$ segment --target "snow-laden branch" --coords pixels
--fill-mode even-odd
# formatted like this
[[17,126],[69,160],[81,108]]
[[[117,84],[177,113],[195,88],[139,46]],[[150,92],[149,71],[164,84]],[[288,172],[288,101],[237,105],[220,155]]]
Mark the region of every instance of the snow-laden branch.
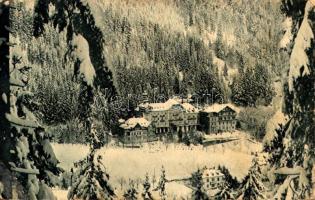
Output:
[[12,123],[16,125],[24,127],[35,128],[39,127],[39,124],[35,121],[26,120],[19,118],[18,117],[11,114],[7,114],[9,113],[5,114],[7,120]]
[[35,169],[28,169],[16,167],[11,167],[11,170],[16,172],[28,174],[39,174],[39,170]]
[[289,83],[289,90],[292,91],[293,89],[293,84],[294,80],[300,76],[302,76],[310,74],[310,70],[309,67],[310,63],[307,52],[312,46],[312,43],[314,39],[314,35],[310,22],[311,22],[310,17],[311,12],[314,12],[314,4],[310,1],[306,2],[304,18],[303,20],[300,28],[295,39],[294,45],[290,59]]
[[277,174],[286,175],[299,175],[303,173],[303,171],[304,171],[306,170],[302,167],[298,166],[294,168],[290,168],[286,167],[280,168],[274,171],[276,172],[273,173]]
[[74,36],[72,44],[73,44],[74,48],[74,53],[73,51],[74,57],[78,59],[80,63],[80,69],[79,67],[80,74],[82,74],[84,78],[84,80],[88,85],[92,86],[95,76],[96,76],[94,67],[90,59],[89,50],[89,45],[85,38],[81,35],[80,34]]

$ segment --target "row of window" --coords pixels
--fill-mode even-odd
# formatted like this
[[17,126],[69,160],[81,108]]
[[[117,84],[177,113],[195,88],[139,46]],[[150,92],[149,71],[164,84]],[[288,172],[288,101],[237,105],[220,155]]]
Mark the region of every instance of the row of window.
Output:
[[232,116],[224,116],[220,118],[223,120],[233,120],[235,118]]
[[234,113],[232,112],[220,112],[219,115],[234,115]]
[[141,136],[143,133],[143,131],[133,131],[131,132],[127,132],[126,135],[129,136]]
[[223,122],[219,121],[221,122],[216,123],[218,122],[212,122],[211,125],[214,126],[232,126],[236,124],[236,121],[221,121]]
[[214,188],[218,187],[222,185],[221,183],[213,183],[209,184],[205,184],[205,187],[208,189]]
[[208,182],[212,181],[210,182],[218,181],[222,181],[223,179],[223,177],[214,177],[212,178],[208,178],[207,177],[206,182],[210,183]]

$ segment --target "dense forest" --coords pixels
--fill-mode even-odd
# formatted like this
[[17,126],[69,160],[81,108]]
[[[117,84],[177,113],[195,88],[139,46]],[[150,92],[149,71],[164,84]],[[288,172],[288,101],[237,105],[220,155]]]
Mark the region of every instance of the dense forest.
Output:
[[[192,95],[193,99],[199,103],[232,102],[241,106],[248,106],[269,105],[274,95],[273,81],[281,75],[287,65],[284,61],[287,55],[279,50],[279,43],[282,33],[280,28],[282,15],[280,9],[280,2],[270,1],[253,1],[244,3],[229,1],[197,1],[175,0],[173,1],[161,1],[155,4],[149,1],[93,1],[90,5],[91,13],[95,18],[95,24],[102,33],[103,49],[98,48],[90,44],[90,53],[105,56],[103,60],[94,55],[94,61],[100,67],[110,71],[109,75],[104,74],[107,81],[113,82],[114,90],[110,88],[105,89],[100,88],[97,93],[101,102],[99,110],[110,111],[103,115],[104,127],[115,127],[115,123],[119,117],[126,117],[133,114],[133,110],[142,99],[142,94],[146,92],[151,102],[165,101],[169,97],[176,95],[183,96]],[[33,38],[33,24],[34,18],[31,7],[22,3],[17,3],[16,9],[12,11],[11,19],[16,22],[12,28],[27,50],[30,62],[35,66],[31,76],[34,80],[30,85],[31,90],[35,91],[34,108],[45,124],[57,126],[58,132],[70,132],[74,130],[82,130],[82,113],[87,113],[86,102],[88,87],[81,75],[85,73],[79,70],[72,52],[75,47],[74,43],[69,43],[70,32],[75,32],[72,27],[61,30],[54,28],[60,22],[46,23],[42,28],[46,30],[39,37]],[[51,18],[56,11],[51,4],[47,20]],[[79,131],[77,135],[72,137],[79,138]],[[264,5],[254,6],[258,3]]]

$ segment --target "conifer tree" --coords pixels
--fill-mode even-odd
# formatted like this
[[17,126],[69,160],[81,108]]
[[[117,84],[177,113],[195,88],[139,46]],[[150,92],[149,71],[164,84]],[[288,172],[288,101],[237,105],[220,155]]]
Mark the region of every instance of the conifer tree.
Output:
[[262,176],[260,167],[258,163],[257,157],[256,156],[253,160],[253,164],[249,170],[249,172],[247,176],[245,178],[241,186],[241,196],[243,200],[261,200],[266,199],[265,194],[265,188],[263,183],[262,182]]
[[[315,19],[314,13],[315,9],[315,4],[313,0],[292,0],[294,1],[282,0],[282,10],[288,18],[292,19],[291,33],[292,38],[287,46],[287,50],[290,55],[290,63],[288,75],[285,80],[284,91],[284,104],[283,111],[290,119],[277,130],[275,130],[274,137],[270,145],[265,145],[265,151],[270,153],[269,163],[271,168],[276,168],[275,174],[277,179],[279,174],[286,176],[285,180],[281,179],[277,193],[278,198],[295,199],[304,199],[310,196],[311,188],[310,182],[314,161],[314,156],[315,142],[314,138],[315,118],[314,108],[315,94],[315,65],[314,52],[315,46],[314,39],[315,27],[314,23]],[[298,181],[298,185],[293,183]]]
[[192,194],[192,199],[195,200],[208,200],[209,198],[205,191],[204,192],[203,184],[202,173],[200,169],[198,169],[197,172],[193,173],[192,178],[192,185],[194,188]]
[[135,185],[133,181],[129,181],[129,187],[126,192],[125,192],[123,196],[124,198],[124,200],[137,200],[137,197],[138,193],[136,189],[135,190]]
[[154,190],[159,190],[159,194],[161,199],[164,200],[165,200],[167,196],[166,191],[165,185],[166,183],[166,176],[164,167],[162,165],[161,174],[161,175],[156,189]]
[[[45,24],[52,23],[59,32],[66,31],[67,35],[67,41],[69,45],[68,51],[64,57],[66,60],[73,56],[76,61],[74,64],[74,74],[76,74],[78,78],[82,80],[80,89],[79,104],[80,113],[79,118],[84,125],[87,133],[90,128],[85,119],[90,115],[90,106],[93,102],[94,89],[98,88],[106,97],[109,100],[117,94],[112,79],[112,73],[107,66],[106,60],[103,53],[104,47],[104,37],[90,8],[89,3],[82,1],[72,0],[68,1],[40,0],[35,3],[34,12],[34,30],[33,35],[36,37],[40,37],[45,31]],[[90,72],[93,76],[92,80],[87,80],[87,76]],[[93,69],[87,69],[84,67],[92,65]],[[51,7],[56,7],[52,11]],[[81,78],[83,73],[83,79]]]
[[102,163],[102,158],[99,154],[96,158],[96,151],[101,148],[103,144],[98,135],[96,130],[95,123],[96,118],[97,114],[95,109],[95,105],[93,103],[92,108],[92,114],[86,123],[91,124],[90,134],[86,137],[87,141],[90,145],[90,151],[86,158],[82,160],[77,163],[78,169],[76,173],[78,177],[71,187],[67,197],[70,199],[77,199],[75,198],[83,199],[92,200],[113,199],[115,195],[114,191],[109,183],[109,176],[106,172],[105,166]]
[[238,188],[240,184],[237,179],[237,178],[232,176],[229,170],[224,166],[219,166],[218,168],[224,176],[225,181],[226,185],[233,189],[237,189]]
[[150,191],[151,185],[150,183],[148,174],[146,174],[145,180],[143,184],[144,192],[143,190],[142,196],[144,200],[150,200],[154,199],[152,197],[152,195]]
[[12,198],[10,192],[17,193],[18,197],[14,198],[22,198],[26,197],[31,200],[42,199],[55,199],[49,187],[55,185],[56,176],[62,171],[57,167],[58,161],[49,142],[50,138],[45,132],[32,112],[32,108],[30,102],[32,98],[32,94],[27,88],[30,79],[29,74],[30,68],[26,50],[22,48],[20,40],[11,35],[10,42],[15,45],[10,46],[9,81],[9,93],[3,93],[2,98],[3,102],[9,105],[9,110],[5,111],[5,121],[8,123],[4,132],[3,137],[1,137],[1,159],[5,164],[9,166],[11,172],[15,179],[10,185],[5,185],[5,188],[15,187],[10,191],[6,191],[7,198]]
[[223,187],[221,187],[219,193],[218,192],[215,196],[215,198],[218,200],[229,200],[234,199],[233,195],[232,194],[231,187],[228,183],[224,183]]

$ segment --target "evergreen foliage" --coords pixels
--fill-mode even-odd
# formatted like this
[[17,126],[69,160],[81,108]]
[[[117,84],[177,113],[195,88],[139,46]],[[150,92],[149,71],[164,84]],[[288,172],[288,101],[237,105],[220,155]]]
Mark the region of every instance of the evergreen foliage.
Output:
[[166,181],[166,176],[164,167],[162,165],[161,174],[161,175],[156,189],[154,189],[159,191],[159,193],[161,200],[166,200],[167,197],[165,185],[167,180]]
[[192,197],[190,197],[194,200],[208,200],[209,198],[207,194],[204,190],[203,185],[202,173],[200,169],[197,170],[197,171],[192,174],[191,183],[194,188],[192,193]]
[[143,184],[144,192],[143,190],[142,196],[144,200],[150,200],[154,199],[152,197],[152,195],[150,191],[151,185],[150,183],[148,174],[146,174],[145,180]]
[[[7,125],[3,127],[5,131],[1,140],[1,160],[10,167],[10,170],[16,179],[12,184],[16,186],[18,184],[21,191],[17,191],[19,198],[26,197],[33,200],[46,198],[53,199],[54,197],[48,186],[52,186],[56,184],[56,176],[60,173],[61,169],[57,167],[58,162],[49,141],[50,137],[40,125],[37,119],[30,109],[29,105],[26,100],[32,98],[32,94],[27,87],[30,81],[29,72],[31,68],[28,60],[26,50],[22,48],[21,41],[12,34],[9,41],[13,44],[10,48],[10,60],[9,67],[10,71],[8,75],[10,77],[9,82],[9,91],[8,95],[4,93],[2,95],[3,102],[10,105],[8,111],[4,112]],[[9,188],[13,185],[6,185],[5,188]],[[12,194],[9,194],[9,199]]]
[[253,164],[250,169],[248,174],[245,178],[241,186],[241,195],[243,200],[261,200],[266,199],[265,194],[265,187],[263,183],[262,182],[262,176],[260,166],[258,165],[258,161],[256,156],[253,160]]
[[138,193],[136,189],[135,188],[134,183],[135,182],[131,181],[130,180],[129,187],[126,192],[125,192],[123,196],[124,198],[124,200],[137,200],[137,197]]
[[227,183],[226,182],[223,186],[222,188],[221,186],[219,193],[218,192],[215,196],[215,199],[220,200],[229,200],[234,199],[233,194],[232,196],[231,186]]
[[271,83],[271,76],[267,68],[261,65],[258,65],[254,68],[248,68],[243,72],[239,76],[239,77],[234,80],[232,87],[232,101],[238,105],[247,106],[266,105],[270,104],[274,95],[274,90]]
[[[38,2],[35,6],[35,10],[26,10],[20,2],[19,8],[22,12],[13,20],[18,22],[14,28],[19,31],[19,37],[26,40],[30,61],[37,66],[34,78],[36,82],[31,85],[37,105],[35,114],[39,116],[46,124],[55,126],[52,131],[62,133],[77,129],[81,136],[87,129],[83,120],[88,116],[89,109],[87,101],[91,101],[88,94],[94,94],[93,89],[84,82],[78,73],[77,60],[71,56],[74,49],[73,40],[76,35],[81,35],[88,41],[92,63],[95,68],[96,76],[93,84],[100,87],[101,94],[110,100],[108,120],[104,122],[113,132],[117,132],[117,119],[132,116],[134,109],[140,101],[144,91],[148,91],[149,101],[161,101],[175,94],[184,96],[189,93],[194,95],[200,103],[225,102],[230,100],[230,85],[234,76],[231,70],[241,73],[242,69],[253,68],[260,65],[265,67],[273,66],[277,67],[270,75],[278,74],[285,64],[278,62],[280,55],[276,53],[278,44],[269,38],[279,38],[281,31],[268,23],[279,25],[280,12],[276,8],[279,4],[258,1],[238,3],[223,0],[221,4],[217,2],[178,0],[154,4],[157,9],[164,5],[165,18],[172,14],[177,16],[170,17],[172,26],[169,26],[170,21],[164,20],[158,20],[156,10],[150,10],[151,2],[147,2],[142,6],[136,4],[126,4],[122,1],[105,1],[92,4],[79,1],[60,2],[52,0],[47,2]],[[239,104],[253,105],[257,103],[268,104],[272,95],[267,84],[265,96],[253,91],[248,103],[245,96],[236,90],[232,94],[232,100]],[[222,70],[217,61],[217,57],[222,58],[224,63]],[[219,56],[216,46],[224,51],[223,56]],[[70,136],[60,137],[61,141],[69,141]],[[138,9],[139,13],[134,12],[133,5]],[[142,15],[151,11],[150,17]],[[239,44],[250,44],[246,48]],[[78,137],[78,142],[82,142],[82,138]],[[215,39],[208,35],[216,35]],[[270,33],[265,35],[265,29]],[[37,37],[32,39],[33,33]],[[262,17],[267,20],[258,20]],[[80,115],[79,119],[73,117]],[[119,112],[117,107],[122,108]]]
[[237,178],[232,176],[229,171],[225,166],[219,166],[218,169],[222,172],[220,173],[224,174],[225,183],[226,183],[224,188],[227,187],[231,188],[232,189],[238,189],[240,185],[240,184],[237,179]]
[[[117,93],[112,81],[112,72],[108,69],[103,52],[104,37],[99,27],[97,26],[95,17],[91,11],[88,3],[81,1],[63,1],[61,2],[52,0],[43,2],[39,1],[35,3],[34,26],[34,37],[40,37],[45,31],[45,24],[52,23],[59,32],[66,31],[66,41],[68,45],[67,52],[62,56],[66,59],[70,57],[74,69],[73,74],[80,79],[80,91],[78,97],[78,117],[82,124],[86,134],[90,128],[85,119],[89,117],[91,111],[90,106],[93,100],[93,88],[98,88],[106,97],[108,101]],[[82,72],[82,67],[89,67],[86,65],[93,66],[86,70],[92,71],[96,73],[92,80],[87,80],[87,75],[83,73],[85,77],[81,78]],[[53,12],[51,6],[55,8]]]
[[[287,50],[290,55],[290,65],[284,89],[284,107],[283,112],[288,115],[290,119],[276,131],[271,144],[265,144],[265,151],[270,152],[270,157],[269,162],[270,166],[277,169],[275,172],[281,171],[280,175],[276,172],[276,182],[280,185],[277,192],[277,198],[294,199],[304,199],[309,197],[311,190],[310,180],[314,163],[314,148],[315,144],[314,135],[314,94],[315,90],[314,59],[314,34],[315,30],[314,23],[312,23],[315,19],[313,14],[315,9],[314,4],[310,1],[299,0],[291,1],[282,0],[282,9],[286,15],[292,19],[293,23],[291,30],[293,37]],[[294,178],[299,178],[298,184],[294,184]],[[292,171],[296,173],[296,177],[292,176]],[[281,175],[286,175],[285,179],[281,178]]]
[[97,120],[97,111],[95,107],[95,99],[94,102],[91,106],[91,114],[87,121],[87,127],[91,127],[89,136],[87,134],[86,140],[90,146],[90,151],[86,158],[78,162],[76,165],[79,168],[76,172],[78,178],[76,180],[72,185],[68,194],[68,199],[76,199],[76,198],[92,200],[113,199],[115,195],[114,191],[109,183],[109,176],[106,172],[105,166],[102,163],[102,158],[99,154],[96,158],[96,151],[104,145],[104,141],[100,139],[99,135],[96,128],[95,124]]

